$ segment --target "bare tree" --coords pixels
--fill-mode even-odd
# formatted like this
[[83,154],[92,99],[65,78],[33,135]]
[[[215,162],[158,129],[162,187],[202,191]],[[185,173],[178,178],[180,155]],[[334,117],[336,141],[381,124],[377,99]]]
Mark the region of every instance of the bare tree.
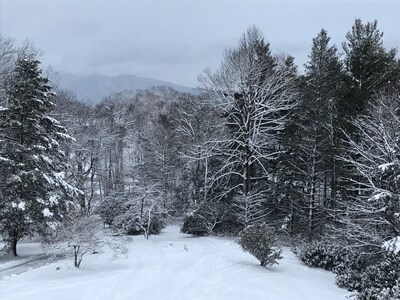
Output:
[[60,120],[62,124],[66,126],[77,141],[64,145],[70,163],[69,174],[70,178],[82,192],[78,197],[78,202],[81,208],[82,212],[89,213],[92,209],[92,203],[96,197],[96,184],[98,180],[97,171],[99,167],[99,162],[101,158],[100,148],[103,137],[94,117],[93,108],[79,101],[75,95],[69,91],[62,90],[57,92],[57,96],[53,97],[56,107],[52,112],[52,116]]
[[[241,207],[249,207],[266,200],[265,195],[258,197],[253,196],[263,194],[267,191],[265,186],[262,182],[273,180],[272,172],[268,167],[268,163],[277,157],[280,152],[278,133],[284,129],[289,111],[294,106],[296,94],[293,84],[294,79],[292,71],[284,63],[272,57],[269,50],[269,44],[265,42],[259,30],[252,26],[242,37],[237,48],[227,50],[220,69],[216,73],[207,72],[200,78],[203,90],[210,103],[218,108],[223,116],[223,124],[226,128],[224,136],[219,140],[212,141],[217,145],[214,155],[223,157],[224,162],[222,166],[213,177],[215,183],[223,177],[229,178],[229,189],[225,190],[223,194],[234,192],[240,195]],[[247,226],[252,218],[247,217],[243,219]],[[242,215],[248,213],[247,209],[239,213]]]
[[139,215],[139,221],[138,223],[143,232],[146,239],[148,239],[151,232],[152,224],[154,220],[154,216],[158,216],[160,218],[162,214],[166,212],[162,199],[163,191],[162,187],[156,184],[150,186],[146,186],[143,182],[142,185],[138,186],[138,190],[136,193],[136,195],[132,201],[134,209]]
[[0,106],[6,106],[6,98],[5,96],[6,90],[13,72],[17,50],[14,46],[12,39],[6,38],[0,35]]
[[122,238],[114,236],[102,228],[102,222],[98,216],[92,215],[87,215],[83,214],[72,217],[55,227],[55,234],[47,238],[47,248],[54,253],[54,250],[61,251],[62,253],[69,249],[72,249],[73,255],[74,265],[76,268],[80,268],[83,258],[86,254],[97,253],[102,247],[107,246],[113,250],[116,255],[126,253],[127,250],[124,245]]
[[353,196],[349,203],[345,203],[346,207],[343,211],[341,222],[345,229],[346,236],[358,246],[365,246],[380,250],[383,242],[400,235],[400,194],[399,190],[400,184],[400,107],[397,95],[382,95],[377,98],[377,103],[371,110],[369,114],[356,120],[355,125],[359,132],[359,136],[355,139],[347,136],[350,152],[343,160],[353,166],[357,173],[349,179],[353,184]]

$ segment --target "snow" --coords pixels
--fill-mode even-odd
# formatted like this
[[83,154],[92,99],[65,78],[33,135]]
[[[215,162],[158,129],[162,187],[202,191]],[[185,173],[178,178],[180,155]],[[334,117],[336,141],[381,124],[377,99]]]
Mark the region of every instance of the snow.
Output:
[[49,116],[44,116],[43,118],[48,120],[50,122],[57,125],[60,125],[60,122],[57,120]]
[[50,203],[53,204],[58,204],[58,199],[59,199],[58,195],[54,194],[50,196],[49,199]]
[[53,165],[53,161],[46,155],[41,155],[42,158],[46,163],[51,165],[52,163]]
[[376,201],[383,200],[383,199],[392,197],[392,194],[391,193],[387,191],[383,191],[383,192],[378,193],[372,196],[369,200],[370,201]]
[[22,210],[25,210],[25,203],[26,202],[22,201],[18,203],[12,202],[11,201],[11,206],[14,208],[18,208]]
[[400,236],[398,236],[394,238],[383,243],[382,247],[383,249],[396,255],[400,253]]
[[42,212],[44,217],[49,217],[53,216],[53,213],[48,209],[50,208],[45,207],[47,208],[44,208]]
[[[0,256],[0,281],[4,275],[5,276],[22,272],[27,270],[28,262],[30,267],[35,267],[35,264],[29,262],[36,262],[40,259],[46,256],[44,253],[40,243],[24,242],[20,242],[18,245],[18,257],[14,257],[9,255]],[[2,299],[2,290],[0,287],[0,299]],[[1,243],[0,249],[6,245],[2,244]]]
[[6,162],[10,162],[12,161],[8,159],[1,156],[0,157],[0,163],[1,161]]
[[196,238],[179,233],[179,227],[171,226],[158,236],[151,236],[149,241],[140,236],[133,238],[129,246],[129,257],[113,260],[110,252],[87,256],[83,261],[83,270],[77,270],[72,265],[72,260],[62,260],[27,272],[19,275],[7,276],[0,282],[1,300],[29,299],[34,300],[59,299],[102,300],[163,299],[250,299],[288,300],[292,299],[315,300],[344,299],[349,293],[334,284],[334,274],[322,270],[309,268],[300,262],[288,249],[284,249],[284,258],[279,265],[267,268],[259,266],[259,262],[249,254],[242,252],[232,239],[209,237]]
[[385,172],[390,168],[396,164],[393,162],[389,162],[391,163],[387,163],[379,165],[378,168],[383,172]]

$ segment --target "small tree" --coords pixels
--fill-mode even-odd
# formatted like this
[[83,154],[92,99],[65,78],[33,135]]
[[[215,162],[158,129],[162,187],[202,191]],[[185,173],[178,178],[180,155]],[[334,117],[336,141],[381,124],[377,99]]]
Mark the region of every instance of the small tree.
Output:
[[105,198],[102,202],[99,209],[100,216],[103,221],[103,223],[108,225],[118,232],[123,234],[134,235],[143,233],[147,240],[151,234],[158,234],[165,226],[164,218],[167,212],[162,205],[163,198],[161,196],[162,192],[158,187],[158,185],[146,185],[143,182],[143,186],[139,185],[135,186],[135,190],[132,194],[122,193],[116,193]]
[[276,246],[277,238],[274,229],[265,224],[258,224],[249,226],[242,230],[239,234],[239,238],[237,242],[245,252],[248,252],[257,258],[260,262],[260,266],[267,266],[275,264],[278,264],[277,260],[281,259],[281,249]]
[[107,246],[114,251],[115,254],[121,254],[126,252],[126,249],[121,242],[109,234],[102,227],[102,221],[98,216],[92,215],[78,215],[75,217],[70,219],[57,227],[55,236],[54,235],[48,240],[50,247],[54,247],[64,252],[67,249],[72,249],[73,253],[74,265],[76,268],[80,268],[84,256],[88,253],[95,253],[105,246]]

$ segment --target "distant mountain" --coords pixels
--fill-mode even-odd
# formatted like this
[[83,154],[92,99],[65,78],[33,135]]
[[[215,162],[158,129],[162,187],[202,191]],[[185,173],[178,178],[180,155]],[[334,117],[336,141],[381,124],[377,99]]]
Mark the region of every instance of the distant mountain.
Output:
[[172,83],[150,78],[145,78],[132,75],[126,75],[112,76],[95,74],[91,75],[78,75],[67,73],[59,73],[60,76],[59,81],[59,88],[73,91],[80,100],[88,101],[95,104],[98,103],[106,97],[116,93],[127,91],[131,94],[138,90],[143,90],[151,88],[151,87],[164,86],[170,87],[180,92],[195,93],[193,88],[177,85]]

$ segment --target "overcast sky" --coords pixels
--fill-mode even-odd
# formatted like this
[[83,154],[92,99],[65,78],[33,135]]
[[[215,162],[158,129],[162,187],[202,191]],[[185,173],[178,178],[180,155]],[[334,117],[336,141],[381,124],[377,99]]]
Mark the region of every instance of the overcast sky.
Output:
[[400,46],[400,0],[372,1],[351,0],[277,1],[197,1],[193,0],[179,1],[165,0],[147,1],[49,0],[0,0],[0,31],[2,35],[14,38],[19,45],[27,38],[34,42],[35,46],[44,51],[43,62],[52,65],[55,70],[79,74],[89,74],[96,73],[112,75],[129,74],[160,79],[183,85],[196,86],[197,75],[207,67],[215,70],[221,61],[224,48],[234,46],[242,34],[251,24],[259,27],[275,53],[284,52],[294,56],[298,65],[304,64],[310,51],[312,38],[318,33],[321,28],[325,28],[339,48],[356,17],[366,21],[378,20],[380,30],[384,32],[384,43],[387,48]]

